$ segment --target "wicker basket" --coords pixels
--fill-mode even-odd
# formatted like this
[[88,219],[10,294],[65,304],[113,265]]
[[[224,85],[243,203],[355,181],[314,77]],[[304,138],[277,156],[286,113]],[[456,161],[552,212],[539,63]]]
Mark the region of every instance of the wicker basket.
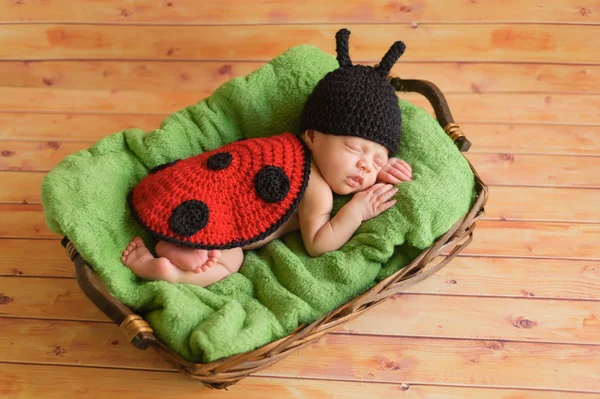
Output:
[[[450,230],[409,264],[364,293],[308,325],[301,325],[293,332],[287,336],[250,352],[232,356],[211,363],[197,364],[188,361],[179,356],[154,336],[153,331],[147,322],[109,294],[98,277],[80,255],[66,236],[61,240],[75,266],[78,284],[91,301],[119,326],[126,337],[136,348],[145,349],[151,346],[167,361],[182,372],[212,388],[221,389],[236,383],[248,375],[270,366],[295,351],[361,315],[365,311],[385,301],[392,295],[399,293],[429,277],[443,267],[471,242],[476,221],[483,215],[489,189],[469,162],[471,168],[475,174],[478,197],[473,207],[465,216],[458,220]],[[454,141],[461,152],[467,151],[471,145],[458,126],[454,122],[444,97],[440,90],[432,83],[420,80],[405,80],[390,76],[389,80],[397,91],[410,92],[417,92],[425,96],[432,104],[438,121],[445,131]]]

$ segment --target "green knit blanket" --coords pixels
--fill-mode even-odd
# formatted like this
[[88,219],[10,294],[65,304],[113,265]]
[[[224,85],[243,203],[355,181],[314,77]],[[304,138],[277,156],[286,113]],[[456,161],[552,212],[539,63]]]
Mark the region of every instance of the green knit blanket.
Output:
[[[301,109],[312,89],[326,73],[338,67],[336,58],[312,46],[304,45],[290,49],[246,77],[235,78],[219,87],[210,97],[168,116],[157,130],[127,129],[105,137],[86,150],[67,156],[45,176],[42,187],[42,200],[48,226],[54,232],[69,238],[112,295],[148,321],[157,337],[185,359],[196,362],[210,362],[224,357],[249,351],[285,336],[302,324],[311,322],[350,300],[409,263],[471,209],[476,195],[474,176],[467,162],[438,124],[426,111],[404,100],[399,100],[403,119],[401,149],[396,156],[407,161],[413,169],[413,181],[398,184],[397,204],[377,217],[363,223],[350,240],[338,250],[313,258],[306,253],[299,230],[254,251],[246,251],[241,271],[206,288],[140,279],[121,263],[121,253],[134,236],[140,235],[150,249],[156,244],[135,222],[126,203],[126,195],[154,166],[211,150],[244,137],[263,137],[287,131],[296,132]],[[332,218],[352,197],[335,195]]]

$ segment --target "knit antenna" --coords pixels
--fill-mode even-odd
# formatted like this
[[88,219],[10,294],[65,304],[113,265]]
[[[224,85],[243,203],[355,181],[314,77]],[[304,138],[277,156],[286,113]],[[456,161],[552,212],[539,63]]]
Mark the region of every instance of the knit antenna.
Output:
[[349,55],[349,51],[348,40],[351,32],[344,28],[336,32],[336,44],[337,60],[341,68],[342,67],[346,67],[353,66]]
[[399,58],[404,52],[406,47],[402,41],[396,41],[390,48],[386,54],[385,54],[380,63],[375,69],[383,76],[386,77],[390,72],[393,66]]

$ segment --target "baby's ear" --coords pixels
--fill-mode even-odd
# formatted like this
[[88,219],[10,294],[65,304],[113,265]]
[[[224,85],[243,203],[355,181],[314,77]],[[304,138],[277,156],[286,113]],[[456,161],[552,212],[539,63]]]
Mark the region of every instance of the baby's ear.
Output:
[[308,140],[310,140],[311,143],[314,142],[315,136],[315,131],[311,129],[306,129],[304,133],[304,137]]

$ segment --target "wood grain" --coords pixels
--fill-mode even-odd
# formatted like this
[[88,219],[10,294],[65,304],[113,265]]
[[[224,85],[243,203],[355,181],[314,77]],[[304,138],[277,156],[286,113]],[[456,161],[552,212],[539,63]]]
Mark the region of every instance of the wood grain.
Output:
[[[241,395],[248,399],[259,399],[280,397],[295,399],[345,399],[353,397],[360,398],[386,398],[415,399],[419,398],[456,399],[564,399],[567,392],[553,391],[527,390],[412,384],[375,384],[360,382],[343,381],[255,376],[248,377],[226,390],[212,390],[193,380],[179,373],[121,369],[91,368],[66,366],[4,363],[0,363],[0,394],[21,399],[28,398],[62,399],[69,398],[88,398],[91,393],[98,397],[112,397],[119,398],[125,391],[129,399],[144,399],[158,397],[165,399],[198,398],[207,399],[238,399]],[[597,398],[596,394],[568,392],[569,399],[588,399]]]
[[79,287],[75,279],[58,279],[10,277],[0,277],[1,284],[0,289],[2,299],[0,306],[0,317],[13,316],[35,318],[65,319],[76,320],[89,320],[110,322],[109,318],[91,302]]
[[314,0],[292,3],[281,0],[276,1],[256,0],[241,2],[230,0],[217,3],[208,2],[198,3],[191,0],[181,0],[158,3],[147,1],[137,1],[133,4],[123,3],[116,0],[95,1],[83,7],[75,7],[67,0],[52,0],[39,3],[12,2],[0,5],[0,21],[11,22],[92,22],[112,23],[225,24],[353,23],[379,23],[420,21],[425,22],[478,22],[505,21],[514,22],[599,23],[600,6],[590,0],[584,3],[572,0],[559,2],[530,1],[525,3],[513,0],[496,3],[462,2],[455,0],[439,3],[432,0],[411,1],[402,3],[377,0],[366,2],[359,0],[325,2]]
[[[346,325],[340,330],[358,334],[440,338],[496,339],[535,342],[573,343],[600,345],[600,294],[592,301],[572,301],[544,299],[481,297],[474,301],[472,297],[436,295],[403,294],[395,296]],[[44,340],[30,331],[10,332],[10,325],[16,326],[28,322],[30,318],[109,322],[108,318],[96,308],[82,293],[73,279],[0,277],[0,281],[5,287],[0,297],[6,298],[1,308],[0,325],[5,325],[2,330],[7,338],[29,335],[31,340]],[[387,320],[378,324],[377,320]],[[75,333],[84,336],[88,334]]]
[[[114,114],[160,115],[164,118],[209,96],[211,92],[161,92],[86,90],[0,87],[0,111],[31,112]],[[503,93],[481,94],[457,93],[447,95],[446,97],[454,118],[461,123],[538,123],[559,124],[598,125],[600,121],[600,95],[546,94],[509,94]],[[433,110],[427,99],[419,94],[401,93],[400,97],[420,107],[433,115]],[[113,133],[109,130],[104,130],[104,136]]]
[[74,265],[71,261],[66,252],[58,240],[20,239],[0,239],[0,245],[3,249],[0,252],[0,275],[21,276],[27,277],[34,276],[75,277],[75,271]]
[[[339,334],[329,334],[256,375],[318,379],[326,375],[328,379],[396,383],[413,383],[464,384],[494,387],[534,388],[599,392],[597,381],[600,374],[600,346],[515,342],[488,340],[439,339],[404,337],[386,337]],[[141,368],[149,370],[170,370],[171,366],[152,351],[140,351],[124,341],[116,325],[104,323],[32,320],[11,320],[0,318],[6,332],[0,339],[2,361],[15,362],[42,362],[48,364],[72,364],[76,362],[80,365],[127,368]],[[566,366],[565,358],[578,359]],[[36,351],[27,350],[35,343]]]
[[[231,62],[205,61],[91,61],[5,61],[0,64],[0,86],[24,88],[47,88],[77,90],[173,91],[211,92],[227,81],[235,77],[247,75],[263,66],[266,62],[235,61]],[[407,79],[421,79],[433,82],[446,94],[463,93],[581,93],[600,94],[600,65],[571,65],[531,63],[525,64],[453,62],[407,62],[403,60],[394,65],[390,74]]]
[[[342,327],[344,331],[359,334],[394,335],[406,335],[423,337],[491,339],[513,340],[535,342],[541,341],[548,342],[600,344],[600,301],[569,301],[496,298],[482,298],[403,294],[395,296]],[[600,294],[594,298],[600,300]]]
[[473,165],[485,183],[491,185],[515,185],[536,186],[600,188],[600,175],[591,175],[588,170],[600,170],[600,157],[559,156],[515,154],[471,154],[467,153],[466,156]]
[[472,147],[468,151],[472,153],[484,152],[507,153],[512,153],[580,155],[600,155],[600,126],[537,125],[493,124],[478,124],[462,123],[458,121],[462,129],[472,143]]
[[598,237],[600,237],[600,225],[592,225],[509,221],[500,222],[490,221],[478,221],[472,243],[464,250],[462,254],[477,255],[484,255],[533,257],[578,258],[600,260],[600,246],[598,246]]
[[31,141],[26,142],[8,141],[6,142],[0,142],[0,170],[7,171],[24,171],[45,172],[49,171],[67,156],[81,150],[87,150],[93,143],[65,143],[50,141],[35,142]]
[[26,173],[15,171],[0,171],[0,181],[4,182],[0,186],[0,203],[12,203],[37,204],[41,202],[41,193],[42,181],[47,172],[30,172]]
[[59,239],[63,237],[53,232],[48,228],[43,208],[41,204],[0,204],[0,238],[14,238]]
[[459,256],[440,271],[424,281],[407,290],[408,293],[435,294],[471,296],[497,296],[543,298],[585,299],[598,300],[600,290],[600,261],[576,260],[510,258],[477,257]]
[[[134,128],[150,131],[159,128],[160,124],[165,117],[164,115],[114,114],[61,114],[25,113],[7,112],[9,113],[0,113],[0,123],[3,127],[0,131],[0,140],[8,140],[68,142],[87,142],[91,145],[102,138],[125,129]],[[27,123],[21,122],[27,119]]]
[[600,223],[600,218],[600,190],[596,189],[561,188],[493,186],[489,188],[489,196],[485,211],[485,219],[494,220],[573,222]]
[[[244,25],[232,29],[228,26],[188,26],[53,24],[8,24],[3,26],[4,35],[0,41],[0,58],[11,60],[101,59],[156,60],[225,60],[268,61],[294,46],[305,44],[315,46],[330,54],[335,54],[335,33],[343,26],[327,25],[270,25],[266,30],[264,26]],[[569,25],[460,24],[352,24],[351,29],[350,53],[355,61],[378,62],[396,39],[407,42],[407,51],[402,59],[408,61],[477,61],[577,63],[598,64],[597,55],[589,48],[599,48],[600,42],[596,25],[582,25],[573,30]]]

